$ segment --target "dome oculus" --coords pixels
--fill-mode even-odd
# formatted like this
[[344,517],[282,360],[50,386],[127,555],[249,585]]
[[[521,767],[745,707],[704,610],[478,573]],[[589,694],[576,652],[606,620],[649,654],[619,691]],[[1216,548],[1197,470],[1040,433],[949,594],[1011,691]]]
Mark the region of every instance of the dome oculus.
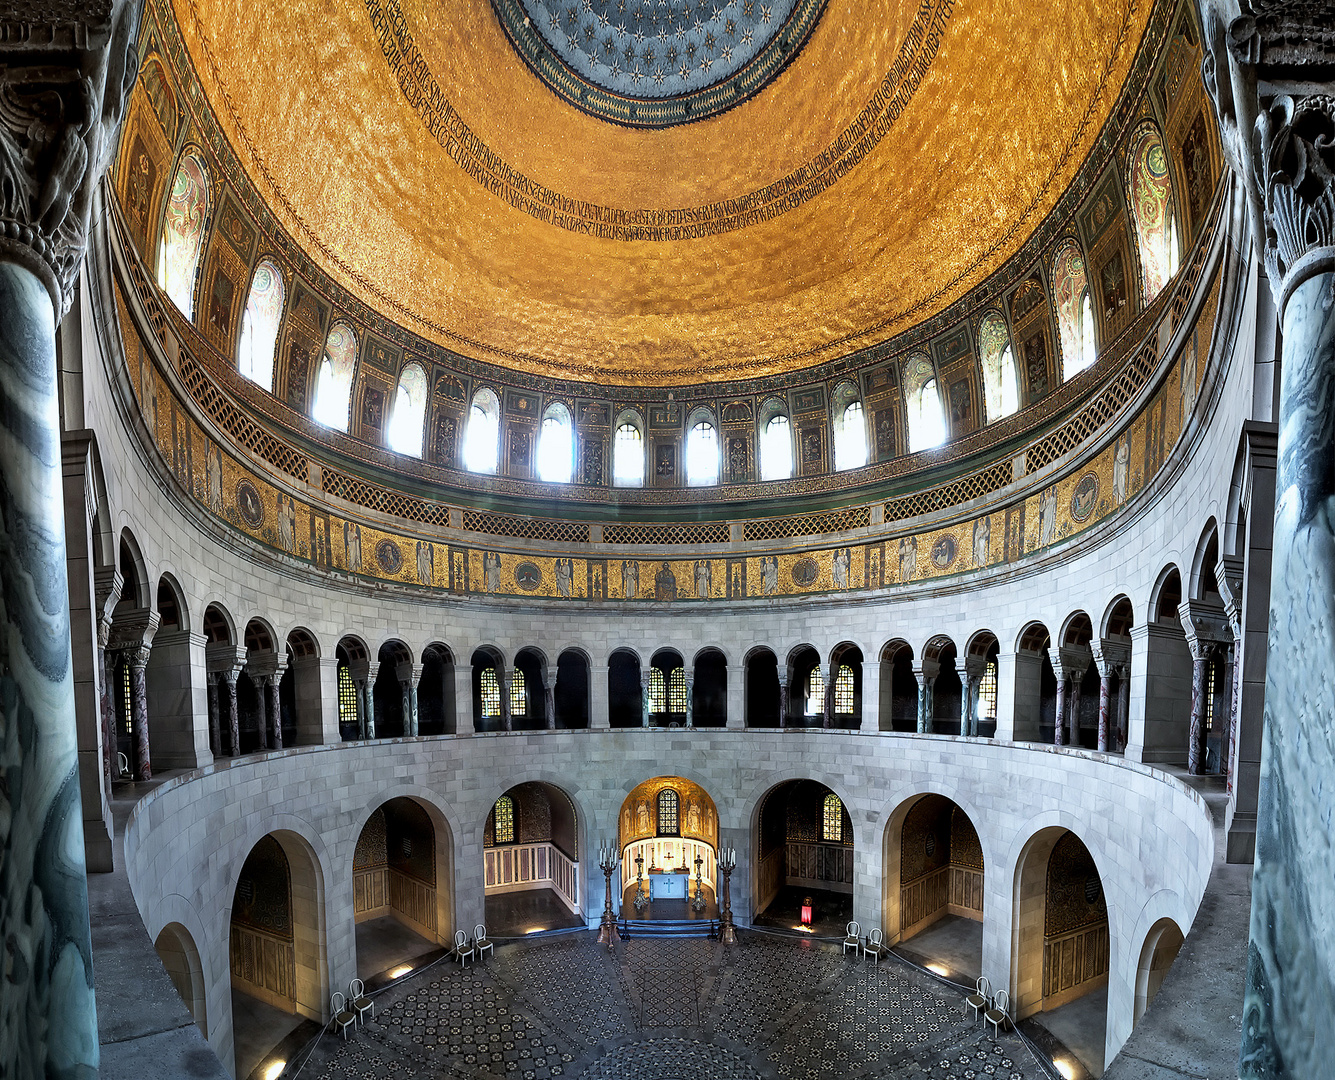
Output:
[[560,97],[593,116],[630,127],[663,128],[718,114],[757,93],[797,54],[818,21],[827,0],[493,0],[493,6],[513,45],[533,71]]

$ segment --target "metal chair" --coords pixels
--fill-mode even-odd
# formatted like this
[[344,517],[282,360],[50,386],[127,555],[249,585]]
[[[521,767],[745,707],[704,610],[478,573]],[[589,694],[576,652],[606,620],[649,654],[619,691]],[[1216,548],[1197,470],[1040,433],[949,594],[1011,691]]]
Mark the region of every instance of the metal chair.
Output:
[[992,1006],[985,1011],[984,1020],[992,1026],[995,1035],[1010,1025],[1010,1020],[1008,1012],[1009,1004],[1009,996],[1007,991],[1003,989],[996,991]]
[[474,929],[474,947],[477,953],[479,960],[484,952],[494,952],[494,948],[493,944],[487,937],[486,928],[484,924],[477,924]]
[[874,928],[869,932],[867,941],[863,948],[863,957],[871,956],[877,965],[880,957],[890,951],[883,941],[883,934],[881,928]]
[[850,948],[853,949],[856,955],[860,954],[862,947],[859,922],[851,921],[846,925],[846,936],[843,943],[843,948],[845,955]]
[[469,941],[466,931],[459,929],[454,935],[455,947],[455,953],[463,967],[466,959],[471,960],[475,955],[474,945]]
[[991,998],[990,981],[985,977],[980,976],[976,982],[975,993],[966,997],[964,1003],[965,1010],[972,1010],[975,1023],[982,1012],[990,1006]]
[[364,1023],[364,1018],[366,1014],[374,1015],[374,1004],[372,999],[365,994],[363,981],[359,978],[351,981],[349,985],[349,1008],[356,1012],[358,1023]]
[[348,1028],[355,1026],[357,1019],[356,1012],[346,1007],[346,997],[340,992],[334,992],[331,998],[332,1021],[340,1030],[346,1042]]

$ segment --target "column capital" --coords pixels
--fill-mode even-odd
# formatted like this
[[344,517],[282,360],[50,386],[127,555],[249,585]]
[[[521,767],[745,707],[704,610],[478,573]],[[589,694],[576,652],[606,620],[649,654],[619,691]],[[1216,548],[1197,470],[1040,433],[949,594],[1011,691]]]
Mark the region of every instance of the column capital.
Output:
[[1049,648],[1049,659],[1058,680],[1069,678],[1081,680],[1092,661],[1091,649],[1087,646],[1062,645]]
[[98,4],[35,4],[9,8],[2,19],[7,62],[0,71],[0,94],[8,105],[0,114],[0,224],[0,258],[22,265],[41,280],[50,294],[57,323],[69,308],[87,241],[90,214],[96,187],[115,152],[118,132],[138,70],[136,45],[142,0],[105,0]]
[[1205,33],[1204,82],[1217,114],[1224,151],[1246,191],[1257,249],[1281,313],[1293,289],[1313,275],[1335,270],[1335,159],[1330,137],[1335,126],[1335,98],[1322,91],[1319,81],[1335,62],[1335,40],[1330,33],[1329,8],[1323,4],[1276,4],[1250,0],[1199,0]]
[[252,679],[264,681],[275,678],[280,678],[287,666],[287,657],[272,650],[266,650],[259,652],[247,653],[245,669]]
[[107,648],[109,640],[114,609],[120,598],[124,584],[123,577],[115,566],[94,569],[94,587],[99,646]]
[[1092,660],[1102,678],[1107,678],[1124,670],[1130,665],[1131,645],[1104,638],[1097,638],[1091,641],[1090,648]]
[[940,673],[940,662],[929,659],[921,658],[914,661],[912,669],[915,676],[918,680],[929,679],[934,680]]
[[1222,605],[1210,604],[1201,601],[1187,600],[1178,605],[1179,616],[1193,659],[1203,661],[1217,644],[1232,644],[1234,636]]
[[397,665],[395,671],[397,679],[401,684],[406,683],[412,687],[417,687],[425,667],[421,664],[414,664],[410,662],[404,662]]
[[1215,572],[1226,617],[1235,637],[1241,632],[1242,603],[1242,591],[1244,571],[1244,559],[1240,556],[1221,555],[1215,567]]
[[239,646],[228,642],[208,643],[205,648],[206,671],[226,675],[231,672],[230,682],[234,682],[236,676],[245,668],[247,661],[247,650],[243,644]]
[[152,608],[139,608],[117,615],[112,623],[107,647],[114,652],[128,653],[136,653],[141,650],[147,655],[160,621],[160,614]]

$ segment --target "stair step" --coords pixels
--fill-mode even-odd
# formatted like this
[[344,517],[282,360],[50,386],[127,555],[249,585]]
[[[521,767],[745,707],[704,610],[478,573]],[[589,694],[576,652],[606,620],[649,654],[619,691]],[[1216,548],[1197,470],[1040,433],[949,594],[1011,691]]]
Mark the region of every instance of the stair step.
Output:
[[620,933],[629,938],[642,937],[711,937],[717,934],[717,922],[709,920],[634,920],[624,919],[619,922]]

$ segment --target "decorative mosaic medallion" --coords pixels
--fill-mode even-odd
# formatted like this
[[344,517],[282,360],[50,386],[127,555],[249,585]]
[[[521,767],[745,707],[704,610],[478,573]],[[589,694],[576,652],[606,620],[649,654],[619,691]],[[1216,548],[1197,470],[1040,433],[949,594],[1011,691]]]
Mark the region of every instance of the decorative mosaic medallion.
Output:
[[241,515],[246,524],[257,529],[262,526],[264,519],[264,506],[254,485],[247,479],[238,480],[235,494],[236,504]]
[[542,581],[542,572],[534,563],[525,561],[516,566],[514,573],[515,584],[523,591],[532,592],[540,586]]
[[387,539],[383,539],[375,546],[375,557],[378,564],[383,571],[390,574],[395,574],[400,571],[402,564],[402,557],[400,549],[394,541]]
[[1076,521],[1082,523],[1088,520],[1093,513],[1097,503],[1099,492],[1099,481],[1096,473],[1088,472],[1078,482],[1073,493],[1071,503],[1071,514]]
[[758,93],[795,57],[809,37],[826,6],[824,0],[495,0],[492,5],[513,45],[536,75],[558,96],[595,117],[632,127],[663,128],[714,116]]
[[957,553],[957,545],[953,536],[946,535],[939,538],[933,546],[931,553],[931,561],[936,568],[943,570],[948,568],[954,560]]
[[808,587],[815,582],[819,572],[818,566],[814,559],[806,556],[796,561],[791,570],[791,575],[795,584],[800,587]]

